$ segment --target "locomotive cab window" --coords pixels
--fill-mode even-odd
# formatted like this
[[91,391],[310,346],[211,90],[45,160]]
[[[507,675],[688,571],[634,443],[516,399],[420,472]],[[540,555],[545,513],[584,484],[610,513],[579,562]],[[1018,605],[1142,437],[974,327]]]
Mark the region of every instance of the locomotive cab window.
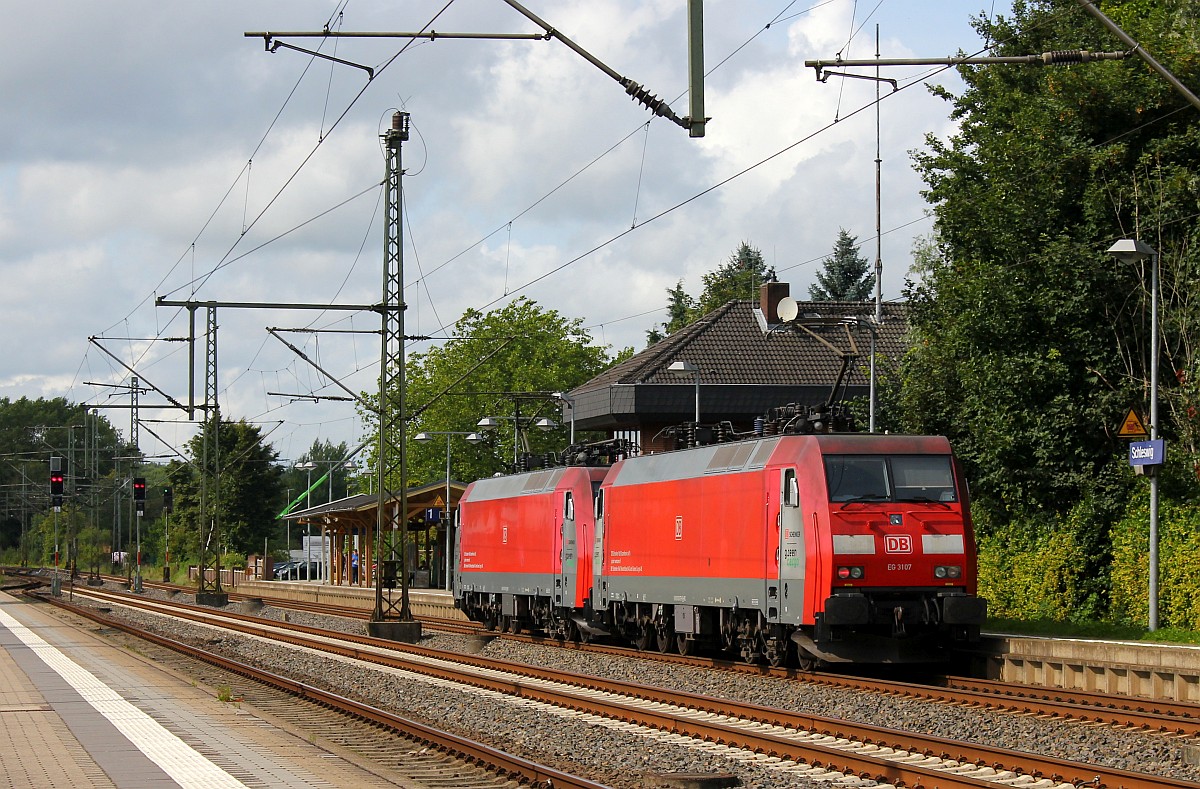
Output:
[[895,495],[898,500],[911,501],[924,501],[953,502],[957,500],[950,460],[948,456],[927,455],[923,456],[900,456],[889,459],[895,483]]
[[573,502],[573,497],[571,492],[566,492],[564,495],[564,518],[567,520],[574,520],[575,516]]
[[957,500],[949,456],[911,455],[884,456],[880,455],[831,455],[825,457],[825,468],[830,500],[836,502],[869,501],[920,501],[953,502]]

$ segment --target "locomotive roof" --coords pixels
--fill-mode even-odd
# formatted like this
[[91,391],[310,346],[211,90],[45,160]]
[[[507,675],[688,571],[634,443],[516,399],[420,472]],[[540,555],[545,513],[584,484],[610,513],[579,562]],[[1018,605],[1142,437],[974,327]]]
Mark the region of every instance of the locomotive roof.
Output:
[[[733,300],[571,391],[577,429],[617,430],[643,428],[648,424],[687,421],[693,417],[695,377],[669,372],[672,362],[687,361],[699,371],[702,422],[751,420],[773,407],[791,403],[814,405],[826,402],[841,368],[841,354],[858,353],[846,372],[846,396],[853,397],[867,395],[870,333],[838,322],[846,318],[868,318],[874,315],[874,303],[852,302],[799,302],[799,311],[807,331],[768,323],[758,300]],[[883,304],[883,319],[876,329],[878,364],[897,363],[905,350],[907,304]]]

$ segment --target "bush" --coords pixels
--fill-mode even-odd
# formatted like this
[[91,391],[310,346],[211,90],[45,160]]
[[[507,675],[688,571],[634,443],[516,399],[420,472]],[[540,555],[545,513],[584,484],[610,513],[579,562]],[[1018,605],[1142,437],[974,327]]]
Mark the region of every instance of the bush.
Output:
[[[1177,502],[1159,499],[1159,626],[1196,631],[1200,628],[1200,505],[1193,502]],[[1114,620],[1120,622],[1143,623],[1148,622],[1149,503],[1143,498],[1130,504],[1124,516],[1112,529],[1113,560],[1112,565],[1112,612]]]
[[1058,622],[1080,622],[1099,618],[1104,609],[1106,574],[1099,570],[1092,532],[1095,528],[1087,515],[1088,507],[1082,503],[1064,518],[1047,513],[1016,517],[1004,524],[989,524],[979,542],[979,594],[988,599],[988,612],[993,618]]

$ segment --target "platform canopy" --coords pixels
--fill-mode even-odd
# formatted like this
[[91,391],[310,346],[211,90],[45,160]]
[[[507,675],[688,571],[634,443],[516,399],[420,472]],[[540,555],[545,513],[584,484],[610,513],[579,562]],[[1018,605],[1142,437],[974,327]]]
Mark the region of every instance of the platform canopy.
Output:
[[[322,504],[293,511],[281,519],[316,525],[328,525],[336,523],[341,526],[355,526],[366,529],[372,529],[377,521],[378,495],[373,493],[354,495]],[[433,509],[440,510],[456,508],[467,486],[462,482],[440,480],[409,488],[407,495],[409,522],[424,520],[426,510]],[[445,500],[448,489],[450,498],[448,507]]]

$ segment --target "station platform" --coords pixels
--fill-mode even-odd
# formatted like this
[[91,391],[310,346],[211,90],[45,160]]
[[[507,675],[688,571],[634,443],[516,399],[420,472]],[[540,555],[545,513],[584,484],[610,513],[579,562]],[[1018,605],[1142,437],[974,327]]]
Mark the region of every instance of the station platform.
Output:
[[[241,580],[225,591],[251,596],[353,607],[369,611],[373,609],[375,601],[375,588],[330,584],[317,581],[267,581]],[[409,588],[410,607],[414,616],[468,621],[465,615],[454,607],[453,595],[449,590],[418,588]],[[399,599],[399,590],[393,590],[393,599]]]
[[0,749],[0,784],[17,787],[73,786],[133,788],[180,787],[304,787],[335,786],[378,787],[398,785],[233,703],[219,702],[215,692],[75,626],[55,612],[0,592],[0,723],[6,747]]

